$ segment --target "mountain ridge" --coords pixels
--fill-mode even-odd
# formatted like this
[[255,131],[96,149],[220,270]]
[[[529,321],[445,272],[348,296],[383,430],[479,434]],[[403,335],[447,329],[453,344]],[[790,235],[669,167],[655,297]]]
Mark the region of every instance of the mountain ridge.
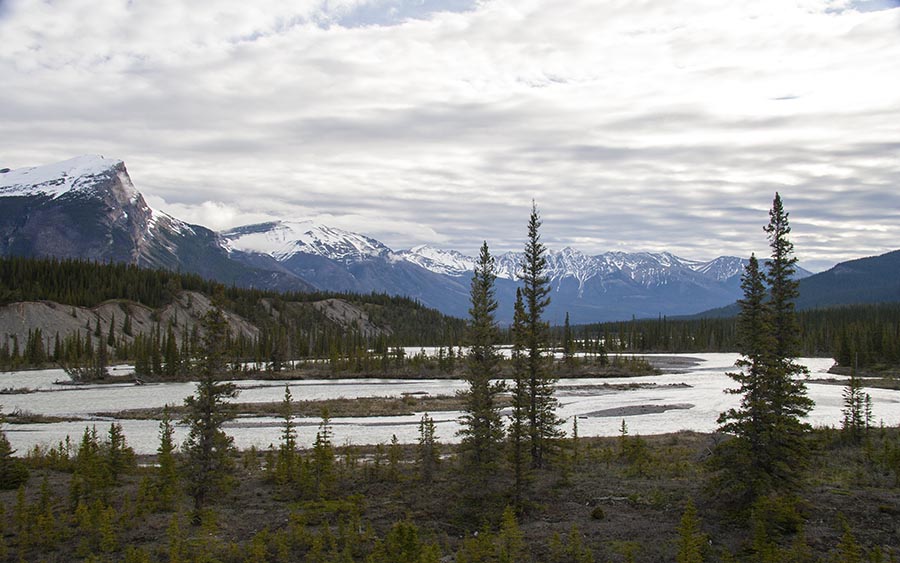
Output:
[[[326,290],[364,293],[377,292],[408,296],[447,314],[464,317],[468,314],[469,280],[476,259],[462,253],[425,244],[397,251],[370,236],[309,221],[275,221],[241,226],[219,232],[185,222],[150,208],[131,180],[123,161],[97,156],[82,156],[55,164],[0,172],[0,196],[5,200],[0,213],[0,255],[48,256],[134,263],[149,267],[188,271],[240,286],[282,290]],[[559,324],[568,313],[574,323],[689,314],[730,303],[739,297],[739,277],[746,260],[728,255],[704,261],[683,258],[669,252],[608,252],[592,256],[570,247],[547,250],[547,271],[553,293],[546,319]],[[499,322],[510,323],[522,253],[508,252],[496,255],[498,312]]]

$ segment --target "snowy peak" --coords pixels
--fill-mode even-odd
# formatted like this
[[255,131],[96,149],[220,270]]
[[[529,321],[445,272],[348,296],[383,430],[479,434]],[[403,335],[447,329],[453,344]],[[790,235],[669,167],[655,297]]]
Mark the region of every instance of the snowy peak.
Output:
[[[684,259],[668,252],[658,253],[629,253],[617,251],[591,256],[572,248],[567,247],[559,251],[548,250],[546,254],[548,277],[556,284],[565,279],[572,278],[578,282],[579,288],[595,277],[605,278],[615,276],[626,279],[643,286],[650,287],[665,284],[675,277],[683,278],[695,275],[720,282],[727,280],[743,271],[744,260],[734,257],[721,257],[708,262]],[[454,251],[436,250],[426,246],[427,255],[433,259],[420,259],[419,247],[400,253],[402,257],[434,272],[462,276],[474,269],[475,260]],[[497,278],[515,280],[524,256],[521,252],[508,252],[495,257]]]
[[427,245],[421,245],[397,253],[398,257],[435,273],[457,277],[465,275],[470,272],[474,271],[475,265],[474,259],[454,250],[449,251],[435,248]]
[[521,267],[524,257],[524,253],[520,252],[507,252],[495,257],[495,269],[497,277],[501,279],[505,279],[514,280],[518,279],[518,275],[521,271]]
[[391,255],[391,250],[379,241],[359,234],[307,221],[294,222],[278,221],[241,227],[221,233],[221,237],[229,250],[269,255],[279,261],[284,261],[299,253],[321,256],[344,263],[350,263],[371,258]]
[[60,162],[42,166],[21,168],[13,170],[4,169],[0,174],[0,197],[7,197],[45,195],[51,198],[57,198],[66,194],[83,193],[91,194],[96,190],[108,185],[110,180],[118,179],[121,186],[121,192],[115,195],[123,203],[136,199],[139,195],[128,175],[123,161],[104,157],[99,155],[84,155]]
[[692,268],[695,271],[718,281],[725,281],[734,277],[742,274],[749,260],[736,257],[731,257],[723,256],[708,262],[695,264]]

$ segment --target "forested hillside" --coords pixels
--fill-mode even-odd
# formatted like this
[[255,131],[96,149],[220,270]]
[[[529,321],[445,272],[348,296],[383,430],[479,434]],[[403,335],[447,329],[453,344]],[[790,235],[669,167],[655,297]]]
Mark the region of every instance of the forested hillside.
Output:
[[[229,341],[230,357],[235,360],[275,363],[276,367],[285,359],[347,356],[364,349],[381,353],[398,346],[458,344],[464,322],[427,308],[410,299],[379,294],[360,295],[347,293],[303,292],[287,293],[230,287],[193,275],[161,270],[150,270],[124,264],[100,264],[82,261],[9,257],[0,259],[0,318],[8,319],[0,329],[0,369],[41,365],[47,362],[83,363],[105,353],[110,359],[135,361],[140,368],[145,360],[153,371],[178,372],[176,358],[192,358],[202,332],[198,322],[209,307],[209,298],[216,295],[233,328]],[[55,314],[25,315],[27,302],[42,302]],[[29,326],[27,320],[32,317],[44,319],[43,325]],[[20,310],[2,315],[14,303]]]

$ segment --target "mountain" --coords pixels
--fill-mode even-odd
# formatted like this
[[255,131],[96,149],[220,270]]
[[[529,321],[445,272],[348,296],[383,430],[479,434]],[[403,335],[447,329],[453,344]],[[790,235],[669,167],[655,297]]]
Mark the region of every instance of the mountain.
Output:
[[310,285],[283,270],[273,260],[259,260],[255,266],[233,261],[220,243],[217,233],[201,226],[189,224],[150,208],[133,184],[123,161],[88,155],[49,165],[0,171],[0,256],[76,258],[101,262],[122,262],[146,267],[185,271],[239,285],[284,289],[311,289]]
[[[806,310],[844,305],[900,302],[900,249],[882,255],[857,259],[841,263],[824,272],[805,276],[804,271],[798,272],[799,284],[799,296],[795,302],[797,310]],[[712,309],[690,316],[694,318],[712,318],[736,316],[739,312],[739,307],[735,302],[726,306]]]
[[407,296],[444,313],[460,317],[467,316],[468,282],[461,271],[460,276],[452,276],[424,268],[415,261],[405,259],[402,253],[396,253],[379,241],[359,234],[307,221],[297,222],[280,221],[240,227],[220,233],[222,243],[236,261],[249,265],[262,256],[273,259],[288,272],[323,290],[360,293],[376,292]]
[[[234,259],[245,262],[254,257],[264,256],[276,261],[289,271],[318,287],[343,291],[366,292],[376,291],[410,296],[445,313],[463,317],[467,315],[469,281],[476,259],[456,251],[439,249],[426,245],[395,251],[378,241],[357,233],[305,221],[301,222],[273,222],[246,226],[219,233]],[[746,261],[735,257],[720,257],[710,261],[687,260],[668,253],[636,253],[612,252],[591,256],[571,248],[547,252],[547,269],[553,291],[548,317],[551,322],[561,323],[567,312],[575,323],[685,314],[733,301],[739,296],[739,278]],[[510,322],[517,281],[516,273],[522,261],[522,253],[509,252],[496,256],[497,278],[496,290],[501,306],[497,317],[503,322]]]
[[[45,256],[119,262],[189,272],[238,286],[282,290],[312,290],[403,295],[450,315],[467,317],[470,277],[476,260],[459,252],[426,245],[396,251],[369,236],[308,221],[282,221],[243,226],[218,233],[201,226],[189,224],[150,208],[133,184],[123,161],[97,156],[84,156],[51,165],[0,171],[0,256]],[[739,279],[745,260],[722,256],[711,261],[688,260],[669,253],[617,252],[589,255],[576,249],[566,248],[547,252],[547,271],[553,291],[546,319],[560,324],[568,312],[573,323],[691,314],[733,302],[740,296]],[[521,253],[511,252],[497,255],[499,321],[510,322]]]
[[900,250],[876,256],[863,258],[841,263],[826,271],[804,279],[800,283],[800,295],[796,302],[799,309],[808,309],[847,304],[891,302],[900,302]]

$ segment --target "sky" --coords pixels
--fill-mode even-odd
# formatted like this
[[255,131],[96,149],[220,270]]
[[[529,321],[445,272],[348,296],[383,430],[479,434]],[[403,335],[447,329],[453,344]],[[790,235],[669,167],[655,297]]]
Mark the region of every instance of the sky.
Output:
[[844,260],[900,249],[900,0],[757,0],[749,3],[712,0],[277,0],[194,2],[180,0],[0,0],[0,167],[16,168],[55,162],[86,153],[123,159],[135,184],[152,206],[187,221],[218,229],[277,219],[311,219],[371,236],[398,250],[425,243],[474,255],[484,239],[495,253],[523,248],[532,200],[543,216],[542,239],[551,250],[570,246],[591,255],[608,251],[667,251],[691,259],[768,254],[763,230],[774,193],[779,192],[790,215],[796,254],[803,266],[816,272]]

